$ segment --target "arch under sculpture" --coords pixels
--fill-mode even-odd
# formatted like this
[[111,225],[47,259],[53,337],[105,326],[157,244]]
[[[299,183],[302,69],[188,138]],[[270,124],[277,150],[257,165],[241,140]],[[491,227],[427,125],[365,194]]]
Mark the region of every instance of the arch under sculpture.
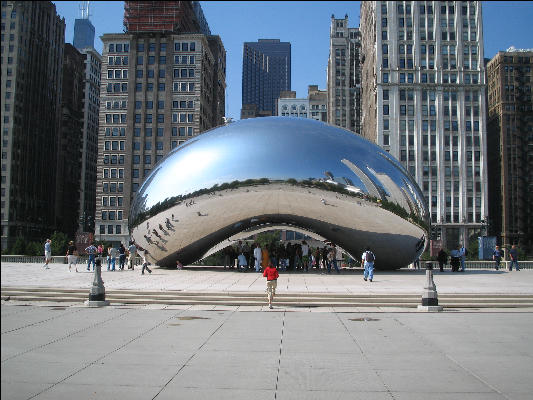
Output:
[[266,117],[243,120],[210,130],[176,148],[157,164],[142,185],[133,201],[129,220],[131,236],[136,243],[147,250],[152,261],[164,267],[176,266],[176,259],[186,265],[205,257],[212,249],[235,234],[245,230],[251,233],[269,226],[298,227],[336,243],[357,260],[368,245],[376,255],[376,269],[395,269],[408,265],[424,251],[430,229],[426,204],[418,185],[398,161],[378,146],[349,131],[310,119],[282,117]]

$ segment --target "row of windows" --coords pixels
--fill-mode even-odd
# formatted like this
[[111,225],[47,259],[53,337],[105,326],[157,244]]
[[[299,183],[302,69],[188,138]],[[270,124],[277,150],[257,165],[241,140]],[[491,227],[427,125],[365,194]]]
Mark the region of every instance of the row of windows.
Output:
[[[174,51],[196,51],[196,42],[174,42]],[[144,52],[145,48],[145,44],[140,41],[137,45],[137,52]],[[156,43],[148,43],[147,50],[150,52],[155,52],[156,47]],[[163,42],[160,45],[160,52],[166,52],[167,48],[167,43]]]
[[[195,88],[195,82],[173,82],[173,92],[194,92]],[[154,83],[148,82],[146,85],[146,92],[150,92],[154,90]],[[143,83],[136,83],[136,92],[143,92]],[[165,83],[158,83],[158,91],[165,91],[166,87]],[[108,86],[108,92],[110,91],[109,88],[110,83]],[[119,83],[114,85],[120,85]],[[128,84],[121,84],[126,85]],[[127,85],[126,87],[127,90]]]
[[128,84],[126,83],[109,83],[106,85],[106,89],[107,93],[127,93],[128,91]]
[[125,100],[121,100],[123,101],[116,101],[110,102],[112,101],[106,101],[106,109],[127,109],[127,101]]
[[116,127],[110,128],[112,127],[106,127],[105,130],[105,135],[106,137],[113,136],[117,136],[124,137],[125,135],[125,128],[123,127]]
[[[415,83],[415,73],[398,73],[399,80],[398,78],[399,83]],[[464,84],[479,84],[479,73],[468,74],[463,72]],[[420,75],[420,83],[435,83],[435,74],[422,72]],[[445,73],[447,74],[443,74],[443,83],[457,83],[457,74],[449,74]],[[393,81],[390,78],[390,73],[386,72],[382,72],[382,79],[383,83],[389,83]],[[431,69],[434,67],[430,65]]]
[[120,155],[116,154],[105,154],[103,157],[104,166],[109,164],[114,165],[124,165],[124,161],[125,159],[123,154]]
[[[125,141],[104,141],[104,150],[108,151],[111,150],[117,150],[124,151],[125,149]],[[104,171],[104,177],[105,175],[105,169]]]
[[104,168],[103,171],[103,177],[106,178],[120,178],[118,179],[124,178],[124,169],[122,168]]
[[109,196],[104,196],[101,198],[101,202],[102,206],[107,207],[116,207],[114,206],[122,207],[123,203],[123,197]]
[[123,66],[129,65],[129,57],[127,56],[109,56],[108,59],[108,65],[125,65]]
[[126,122],[126,114],[105,114],[105,122],[108,124],[125,124]]
[[114,182],[103,182],[103,193],[117,193],[115,192],[122,193],[123,191],[123,183],[121,182],[118,183]]
[[[194,129],[192,126],[186,127],[172,127],[172,136],[193,136]],[[144,137],[152,137],[152,128],[144,128]],[[134,137],[141,137],[141,128],[134,128]],[[157,128],[157,137],[164,137],[164,132],[163,128]]]
[[101,220],[105,221],[106,220],[122,220],[123,216],[123,212],[122,210],[112,211],[108,210],[104,210],[102,211],[101,212]]
[[108,46],[108,52],[111,53],[118,53],[125,52],[125,53],[129,52],[129,43],[109,43]]
[[[424,41],[428,40],[430,41],[434,40],[433,30],[427,30],[423,27],[419,30],[420,34],[420,40]],[[406,32],[401,28],[398,32],[398,40],[402,41],[405,40],[413,40],[413,31],[409,28]],[[462,37],[462,41],[476,41],[477,37],[477,31],[473,30],[470,31],[470,35],[468,30],[463,30]],[[388,40],[388,30],[381,30],[381,39],[385,41]],[[452,36],[450,32],[450,41]],[[455,33],[453,37],[455,41]]]
[[[99,225],[99,234],[106,234],[106,225]],[[112,225],[107,225],[107,234],[113,234],[114,226]],[[115,234],[121,234],[121,225],[116,225],[115,228]]]
[[126,69],[121,70],[121,69],[114,70],[112,69],[108,69],[108,79],[127,79],[128,77],[128,70]]
[[[136,151],[134,150],[140,151],[141,149],[141,142],[135,141],[134,141],[132,145],[133,145],[133,150]],[[144,150],[152,150],[152,142],[150,141],[145,141],[144,144]],[[156,144],[156,149],[159,150],[163,150],[163,142],[161,141],[157,141]]]

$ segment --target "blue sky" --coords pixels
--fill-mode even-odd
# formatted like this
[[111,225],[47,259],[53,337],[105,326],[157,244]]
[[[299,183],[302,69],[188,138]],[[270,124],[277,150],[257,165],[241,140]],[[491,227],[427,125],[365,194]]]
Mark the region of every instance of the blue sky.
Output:
[[[308,85],[317,84],[321,90],[326,88],[326,71],[329,52],[329,28],[332,13],[337,18],[341,18],[348,14],[350,27],[358,27],[360,2],[348,1],[201,1],[202,7],[212,33],[220,36],[227,52],[227,84],[226,115],[235,119],[240,119],[241,99],[242,50],[244,42],[257,40],[261,38],[276,39],[290,42],[292,50],[292,90],[297,91],[297,97],[306,97]],[[533,30],[531,25],[533,18],[533,1],[483,1],[483,25],[485,58],[492,58],[499,50],[505,50],[512,45],[518,48],[533,48]],[[123,32],[123,1],[92,1],[91,6],[91,20],[96,30],[95,48],[101,52],[102,46],[99,36],[105,33]],[[58,14],[66,19],[66,41],[72,44],[74,20],[80,16],[79,1],[55,1]]]

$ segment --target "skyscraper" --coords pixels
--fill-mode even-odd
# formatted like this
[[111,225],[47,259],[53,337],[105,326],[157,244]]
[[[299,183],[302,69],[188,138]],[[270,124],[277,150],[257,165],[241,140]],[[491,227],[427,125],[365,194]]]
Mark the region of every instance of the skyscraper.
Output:
[[[259,39],[258,42],[245,42],[243,50],[242,93],[242,108],[247,109],[249,105],[256,105],[257,115],[262,113],[272,115],[276,115],[276,99],[279,98],[281,91],[291,91],[291,44],[288,42],[282,42],[278,39]],[[241,111],[241,119],[245,115]]]
[[79,50],[86,48],[93,48],[94,44],[95,28],[89,19],[76,19],[74,27],[74,34],[73,45]]
[[361,130],[361,35],[359,28],[348,28],[348,15],[341,19],[336,19],[332,14],[330,29],[330,46],[327,75],[328,107],[328,122],[360,134]]
[[[97,185],[96,238],[114,243],[125,242],[129,239],[128,219],[131,200],[143,181],[160,160],[170,151],[206,130],[222,124],[225,107],[225,50],[219,36],[200,33],[200,23],[186,19],[195,18],[198,12],[187,13],[176,23],[174,16],[175,8],[161,4],[167,2],[138,2],[143,3],[154,3],[153,7],[159,14],[153,16],[161,19],[144,20],[134,7],[136,2],[125,2],[125,21],[127,29],[136,28],[124,34],[106,34],[101,37],[103,45],[99,140],[100,151],[98,155],[97,174]],[[197,27],[197,32],[181,32],[180,29],[187,26]],[[181,7],[193,7],[189,2],[175,2]]]
[[433,240],[435,245],[453,249],[478,235],[488,214],[486,177],[487,172],[485,106],[485,70],[483,60],[483,38],[481,2],[428,2],[422,1],[404,2],[361,2],[361,24],[363,63],[362,80],[363,86],[362,133],[398,158],[420,185],[428,202],[434,229]]
[[94,48],[94,43],[95,29],[93,25],[89,19],[90,15],[89,4],[91,3],[88,1],[82,1],[80,6],[81,14],[81,18],[75,20],[74,31],[73,45],[80,51],[85,48]]
[[2,46],[4,50],[2,57],[1,96],[2,118],[2,174],[1,199],[2,248],[12,245],[18,235],[28,240],[40,240],[56,226],[55,216],[56,182],[55,172],[58,149],[58,137],[61,121],[61,85],[63,61],[65,21],[56,14],[55,5],[48,1],[37,2],[3,1],[1,6],[2,12]]
[[531,91],[533,84],[531,69],[533,65],[533,49],[522,50],[511,48],[506,51],[501,51],[487,64],[488,86],[488,136],[490,221],[489,229],[491,233],[501,237],[502,244],[507,247],[516,243],[522,248],[531,248],[533,244],[533,207],[530,194],[533,193],[533,103]]

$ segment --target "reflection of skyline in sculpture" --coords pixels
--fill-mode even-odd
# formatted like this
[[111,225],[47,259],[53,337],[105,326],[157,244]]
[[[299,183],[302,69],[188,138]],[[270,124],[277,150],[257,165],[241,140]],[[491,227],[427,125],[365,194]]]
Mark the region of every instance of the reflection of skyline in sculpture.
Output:
[[[336,243],[357,259],[367,245],[380,255],[379,268],[397,268],[408,264],[422,251],[416,250],[429,228],[426,207],[418,200],[423,198],[418,187],[412,185],[413,180],[388,157],[378,156],[385,152],[379,147],[348,131],[316,121],[292,118],[267,117],[259,119],[244,120],[214,129],[175,149],[159,163],[143,184],[134,200],[130,216],[130,232],[139,245],[147,248],[153,261],[166,266],[175,265],[176,258],[186,264],[207,255],[215,245],[244,230],[263,229],[272,224],[298,227]],[[145,225],[156,226],[172,216],[176,218],[175,234],[163,231],[157,247],[147,242]]]

